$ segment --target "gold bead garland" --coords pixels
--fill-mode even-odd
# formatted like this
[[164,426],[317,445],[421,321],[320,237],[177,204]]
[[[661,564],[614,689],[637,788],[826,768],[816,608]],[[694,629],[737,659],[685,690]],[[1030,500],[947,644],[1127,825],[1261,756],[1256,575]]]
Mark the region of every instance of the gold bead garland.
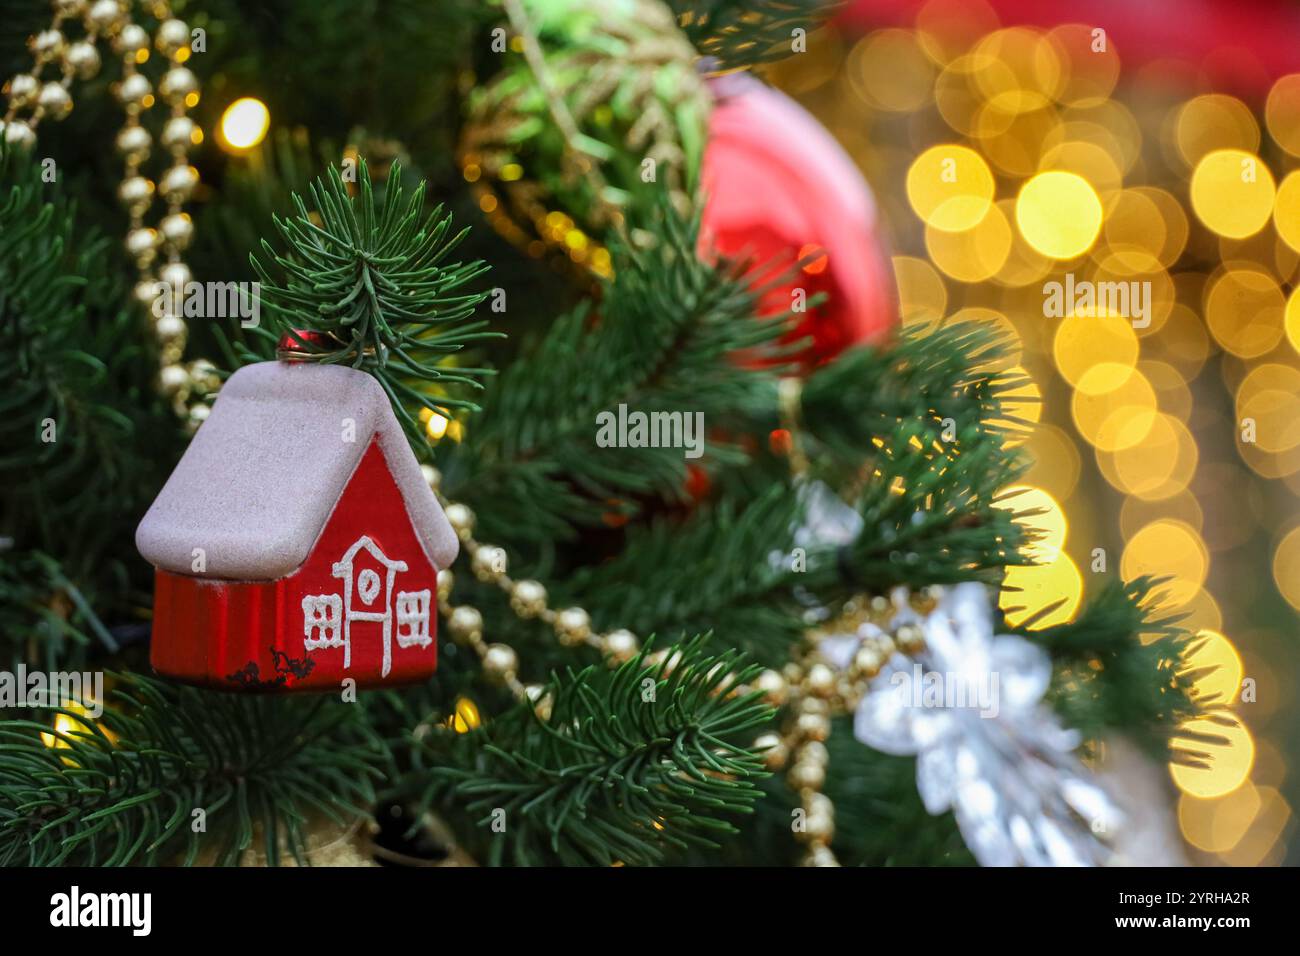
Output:
[[[203,137],[186,112],[198,103],[199,83],[193,72],[183,65],[191,54],[189,25],[173,17],[168,0],[150,0],[140,6],[159,23],[153,35],[131,19],[129,0],[55,0],[52,26],[29,39],[34,64],[30,73],[13,76],[3,88],[8,100],[0,130],[8,144],[26,148],[34,147],[37,127],[44,118],[63,120],[74,108],[70,89],[74,81],[95,77],[102,65],[97,44],[104,40],[122,62],[122,76],[113,89],[124,110],[125,118],[114,144],[125,165],[117,195],[129,219],[124,243],[140,274],[134,297],[148,311],[160,349],[159,389],[194,429],[207,417],[208,405],[201,401],[186,407],[195,393],[210,394],[217,385],[209,362],[182,363],[188,330],[176,308],[192,275],[180,256],[193,237],[193,222],[183,208],[199,183],[198,171],[189,163],[189,152]],[[138,68],[149,60],[151,45],[167,60],[167,69],[158,81],[158,92],[171,110],[160,140],[171,161],[156,184],[142,172],[154,142],[140,118],[156,101],[152,83]],[[166,210],[156,229],[145,222],[156,195],[160,195]],[[159,317],[151,311],[159,296],[159,281],[173,291]],[[79,20],[83,36],[70,41],[65,32]],[[58,71],[58,79],[44,79],[47,72]]]
[[[780,672],[770,669],[760,672],[751,685],[735,687],[735,693],[761,692],[768,705],[786,709],[790,719],[784,734],[766,733],[755,739],[753,747],[764,754],[769,771],[786,770],[786,781],[799,796],[802,821],[795,834],[806,847],[801,863],[808,866],[839,866],[830,845],[834,835],[834,806],[823,792],[829,760],[828,741],[833,716],[854,712],[872,680],[896,651],[910,656],[924,649],[924,634],[916,624],[893,621],[904,605],[923,617],[936,606],[940,590],[929,588],[916,592],[898,589],[891,598],[860,596],[847,601],[836,618],[805,634],[805,649]],[[636,656],[641,644],[635,633],[622,628],[598,635],[592,630],[589,613],[581,607],[551,610],[544,585],[534,580],[512,580],[506,572],[506,552],[498,546],[483,544],[472,537],[476,517],[469,507],[440,495],[441,475],[433,466],[421,467],[467,554],[473,575],[506,591],[512,613],[524,620],[539,619],[551,626],[562,646],[588,645],[600,650],[608,666],[615,667]],[[529,700],[541,719],[549,719],[550,702],[542,685],[524,685],[518,678],[519,655],[508,645],[484,641],[482,613],[472,606],[450,604],[454,573],[445,569],[438,574],[438,605],[454,641],[475,650],[488,677],[508,687],[519,700]],[[837,671],[821,657],[818,646],[825,636],[848,633],[865,634],[847,670]],[[665,649],[648,656],[649,663],[673,665]]]

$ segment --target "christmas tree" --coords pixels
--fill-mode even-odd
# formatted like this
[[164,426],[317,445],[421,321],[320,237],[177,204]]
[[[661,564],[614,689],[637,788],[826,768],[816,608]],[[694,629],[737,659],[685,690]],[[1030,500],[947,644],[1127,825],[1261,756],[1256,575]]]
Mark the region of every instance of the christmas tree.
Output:
[[[1170,741],[1198,707],[1182,657],[1186,636],[1158,606],[1159,581],[1108,570],[1082,608],[998,599],[1007,568],[1038,563],[1053,545],[1009,491],[1023,471],[1024,386],[997,327],[975,321],[903,329],[871,195],[828,132],[762,79],[767,66],[798,55],[830,10],[803,0],[533,0],[355,3],[59,1],[53,9],[4,0],[0,57],[8,81],[0,205],[0,357],[5,370],[0,647],[9,673],[106,675],[102,696],[3,702],[0,762],[0,861],[8,865],[341,862],[430,858],[503,865],[1103,863],[1123,825],[1123,808],[1093,772],[1105,741],[1125,736],[1154,761],[1198,759]],[[347,649],[357,669],[311,694],[291,691],[314,668],[336,666],[341,642],[327,601],[273,634],[275,670],[171,674],[159,648],[174,640],[173,578],[248,583],[232,554],[280,555],[279,518],[314,510],[323,522],[341,491],[325,479],[335,422],[306,424],[327,393],[287,391],[236,419],[257,397],[231,375],[265,368],[297,384],[337,370],[379,386],[382,450],[397,484],[382,496],[415,512],[393,450],[399,433],[455,539],[422,614],[436,633],[436,671],[398,686],[360,679],[361,637]],[[413,590],[397,596],[392,667],[422,650]],[[173,491],[188,505],[165,509],[187,567],[163,566],[145,529]],[[216,430],[233,437],[201,479],[236,510],[217,516],[181,459],[217,447]],[[239,618],[219,639],[243,641],[255,623]]]

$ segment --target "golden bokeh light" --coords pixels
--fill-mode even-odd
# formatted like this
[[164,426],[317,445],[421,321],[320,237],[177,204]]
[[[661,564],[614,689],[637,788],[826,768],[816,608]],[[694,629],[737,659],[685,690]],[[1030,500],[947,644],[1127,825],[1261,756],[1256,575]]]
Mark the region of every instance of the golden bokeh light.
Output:
[[[1113,449],[1099,449],[1097,453],[1098,466],[1106,480],[1118,490],[1146,501],[1164,501],[1186,490],[1195,474],[1199,456],[1198,448],[1187,426],[1173,415],[1159,412],[1149,419],[1140,411],[1127,427],[1134,430],[1147,429],[1141,440]],[[1117,430],[1124,434],[1126,426],[1118,425]]]
[[976,116],[974,136],[980,141],[980,148],[989,161],[1004,175],[1017,178],[1029,176],[1040,169],[1043,159],[1043,147],[1050,133],[1060,125],[1055,111],[1050,108],[1010,114],[1004,113],[986,103],[981,107]]
[[1198,161],[1191,182],[1191,200],[1196,215],[1212,232],[1233,238],[1242,238],[1258,232],[1269,220],[1274,205],[1275,189],[1272,173],[1259,157],[1246,151],[1234,149],[1222,149],[1209,152]]
[[1105,209],[1109,210],[1122,185],[1122,173],[1112,153],[1096,143],[1077,139],[1066,139],[1043,147],[1036,171],[1062,171],[1075,173],[1089,182],[1096,191]]
[[974,39],[998,28],[998,16],[985,0],[928,0],[918,12],[915,19],[920,44],[936,63],[945,64],[969,48]]
[[[1006,316],[997,310],[975,306],[969,306],[954,313],[946,320],[950,324],[974,323],[993,332],[1000,341],[1003,355],[996,360],[982,361],[972,366],[982,371],[990,370],[1003,371],[1016,378],[1029,375],[1020,365],[1023,357],[1023,342],[1019,330]],[[1008,394],[1013,405],[1023,404],[1028,393],[1013,389]],[[1035,388],[1033,395],[1040,394]]]
[[1073,493],[1078,483],[1081,465],[1079,453],[1075,445],[1062,429],[1044,423],[1036,426],[1024,446],[1031,463],[1024,476],[1026,482],[1044,488],[1060,501],[1067,500]]
[[941,321],[947,308],[948,295],[944,282],[938,271],[926,260],[910,256],[893,256],[892,261],[895,281],[900,304],[900,314],[904,325],[917,325],[932,326]]
[[927,149],[912,164],[907,173],[906,188],[909,201],[917,215],[928,225],[941,230],[958,232],[974,228],[992,208],[994,180],[987,164],[980,155],[970,148],[954,144],[945,144]]
[[1159,407],[1185,423],[1189,421],[1193,410],[1193,397],[1186,380],[1178,369],[1169,363],[1157,360],[1144,360],[1138,363],[1138,369],[1154,387]]
[[1037,111],[1049,105],[1061,90],[1064,75],[1058,48],[1039,32],[1021,27],[1013,27],[989,33],[975,45],[974,54],[985,66],[975,73],[976,84],[989,106],[1004,113],[1016,114]]
[[1300,285],[1292,291],[1287,301],[1284,312],[1284,328],[1288,341],[1296,352],[1300,355]]
[[1155,392],[1149,381],[1138,370],[1116,363],[1103,362],[1089,368],[1082,376],[1071,399],[1071,412],[1076,427],[1084,439],[1101,451],[1111,451],[1134,446],[1146,438],[1158,416]]
[[1207,286],[1204,305],[1206,323],[1215,339],[1225,350],[1241,358],[1259,357],[1275,348],[1283,337],[1285,300],[1281,289],[1271,276],[1257,268],[1232,268],[1216,276]]
[[1275,227],[1279,236],[1291,250],[1300,252],[1300,171],[1292,171],[1283,180],[1277,190],[1273,213]]
[[995,507],[1014,512],[1013,521],[1028,531],[1033,539],[1024,547],[1023,552],[1037,563],[1044,564],[1054,561],[1059,557],[1065,544],[1068,530],[1068,519],[1059,503],[1047,490],[1029,485],[1022,484],[1009,487],[998,494],[993,503]]
[[263,102],[253,97],[243,97],[232,102],[224,111],[220,123],[221,141],[233,150],[245,150],[250,149],[262,141],[266,134],[270,123],[269,110]]
[[1194,719],[1181,725],[1172,742],[1174,747],[1195,753],[1205,766],[1190,766],[1171,764],[1170,771],[1175,783],[1185,793],[1204,798],[1220,797],[1233,791],[1246,781],[1254,761],[1255,751],[1254,741],[1249,731],[1235,714],[1219,711],[1210,716]]
[[1088,251],[1097,238],[1102,222],[1101,202],[1092,186],[1078,174],[1061,171],[1050,171],[1035,175],[1025,183],[1018,195],[1016,203],[1016,219],[1018,227],[1028,243],[1039,252],[1057,260],[1072,259]]
[[1203,629],[1197,632],[1183,653],[1182,672],[1193,680],[1193,688],[1198,704],[1205,707],[1230,705],[1238,699],[1244,671],[1240,655],[1230,639],[1215,630]]
[[1205,155],[1216,150],[1235,150],[1253,153],[1258,150],[1260,143],[1259,127],[1249,107],[1236,97],[1220,94],[1207,94],[1196,97],[1184,105],[1177,115],[1175,140],[1181,157],[1191,167],[1196,166]]
[[1130,320],[1125,317],[1069,314],[1061,320],[1053,341],[1053,357],[1062,378],[1079,388],[1086,375],[1088,379],[1087,392],[1109,392],[1129,378],[1138,358],[1139,344]]
[[1267,865],[1280,865],[1285,855],[1285,846],[1282,839],[1292,820],[1291,810],[1286,800],[1275,786],[1258,786],[1257,790],[1259,797],[1259,810],[1252,821],[1249,829],[1232,848],[1219,854],[1221,861],[1229,866],[1248,867]]
[[969,283],[981,282],[990,278],[1001,270],[1007,259],[1012,245],[1012,228],[998,205],[992,205],[981,221],[971,228],[960,232],[945,231],[928,224],[925,230],[925,244],[933,263],[948,276],[959,281]]
[[1131,275],[1156,271],[1161,268],[1161,254],[1166,245],[1167,233],[1161,208],[1152,198],[1136,190],[1123,190],[1116,197],[1108,213],[1103,233],[1108,253],[1106,263],[1111,268]]
[[1145,525],[1160,518],[1172,518],[1183,522],[1200,532],[1204,529],[1204,512],[1196,496],[1186,489],[1163,500],[1148,500],[1132,495],[1126,496],[1120,507],[1119,524],[1121,534],[1126,541]]
[[1121,560],[1121,574],[1127,580],[1143,576],[1168,578],[1159,586],[1167,604],[1176,607],[1188,601],[1203,584],[1209,569],[1209,552],[1196,530],[1183,522],[1171,519],[1158,519],[1138,530],[1125,545]]
[[1293,156],[1300,156],[1300,74],[1292,74],[1284,75],[1276,81],[1270,91],[1265,108],[1265,116],[1268,129],[1275,142]]
[[1277,363],[1264,363],[1253,368],[1242,381],[1236,392],[1236,417],[1244,432],[1249,425],[1253,443],[1265,452],[1276,453],[1287,451],[1300,445],[1300,371],[1290,366]]
[[1051,605],[1058,605],[1029,626],[1035,630],[1073,620],[1082,599],[1083,581],[1079,569],[1071,558],[1063,552],[1051,563],[1008,567],[998,602],[1009,625],[1015,628],[1022,625]]
[[1223,613],[1218,603],[1210,592],[1202,588],[1187,602],[1177,609],[1180,616],[1179,626],[1189,631],[1207,630],[1218,631],[1223,628]]
[[1013,382],[1002,393],[1001,404],[1002,416],[988,419],[988,425],[1004,430],[1003,447],[1008,449],[1020,446],[1031,436],[1042,414],[1042,395],[1040,387],[1023,367],[1013,366],[1006,371],[1006,377]]
[[1108,42],[1099,50],[1093,27],[1077,23],[1070,23],[1055,27],[1047,33],[1047,40],[1055,47],[1059,59],[1064,65],[1064,77],[1057,94],[1057,100],[1062,103],[1080,107],[1095,106],[1106,100],[1116,85],[1120,72],[1120,57],[1112,42]]
[[1185,793],[1180,796],[1178,810],[1180,830],[1189,843],[1203,851],[1221,853],[1230,850],[1238,844],[1258,815],[1261,805],[1260,795],[1256,787],[1248,783],[1220,797],[1207,799]]
[[900,29],[884,29],[871,34],[855,45],[846,62],[848,80],[856,92],[873,107],[890,112],[912,112],[930,100],[935,71],[933,64],[913,32]]
[[1278,543],[1273,553],[1272,568],[1273,577],[1279,592],[1292,607],[1300,611],[1300,526],[1290,530]]

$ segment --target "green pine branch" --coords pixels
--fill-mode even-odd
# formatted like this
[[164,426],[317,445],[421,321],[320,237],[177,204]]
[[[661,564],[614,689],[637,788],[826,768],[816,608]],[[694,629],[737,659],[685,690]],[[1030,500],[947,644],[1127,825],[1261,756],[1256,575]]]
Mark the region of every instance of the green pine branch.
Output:
[[[193,863],[203,848],[215,848],[218,863],[234,864],[260,833],[270,865],[280,862],[282,841],[301,865],[303,861],[303,825],[309,813],[320,813],[338,822],[368,811],[374,799],[374,782],[387,762],[387,751],[362,721],[362,708],[322,698],[292,699],[215,693],[135,676],[123,676],[100,719],[60,732],[44,721],[0,720],[0,866],[115,865]],[[42,735],[52,736],[66,746],[48,747]],[[71,711],[59,711],[80,722],[87,719]]]
[[1112,581],[1087,603],[1073,622],[1028,631],[1035,618],[1020,623],[1019,633],[1049,649],[1054,659],[1053,703],[1066,722],[1090,739],[1100,739],[1106,732],[1121,732],[1131,737],[1155,759],[1195,762],[1195,755],[1173,745],[1172,738],[1178,726],[1206,709],[1193,695],[1192,675],[1182,665],[1191,636],[1178,626],[1179,616],[1160,610],[1159,581],[1145,577],[1126,582]]
[[[623,551],[612,559],[576,572],[564,585],[565,598],[588,609],[600,631],[624,626],[639,634],[657,633],[670,639],[711,630],[767,666],[781,666],[805,630],[792,591],[802,580],[804,572],[793,570],[790,552],[802,512],[801,500],[792,487],[778,484],[747,506],[731,501],[699,508],[684,519],[664,518],[630,532]],[[812,552],[810,562],[834,560],[834,551]]]
[[[438,207],[425,215],[423,183],[409,193],[402,184],[400,166],[393,164],[382,201],[377,201],[364,159],[358,167],[357,195],[354,199],[337,167],[309,187],[310,208],[300,195],[293,196],[294,216],[273,218],[285,251],[279,252],[265,239],[262,244],[265,263],[254,255],[250,260],[262,283],[260,296],[272,322],[256,331],[265,338],[277,340],[286,333],[299,349],[325,364],[343,364],[372,373],[390,397],[397,416],[415,441],[421,441],[420,425],[407,409],[407,403],[450,415],[453,408],[478,408],[473,402],[444,392],[446,388],[479,389],[488,369],[457,367],[448,360],[468,345],[496,334],[485,331],[486,321],[471,321],[476,307],[487,295],[465,289],[488,270],[485,263],[447,261],[468,230],[452,233],[451,216]],[[313,331],[326,335],[322,343],[300,333]]]
[[645,865],[661,861],[666,851],[695,846],[714,846],[719,837],[735,831],[729,816],[748,813],[759,794],[756,782],[766,775],[761,758],[744,746],[773,713],[754,693],[739,695],[733,689],[757,675],[734,650],[706,656],[698,639],[672,648],[669,660],[653,666],[642,655],[612,672],[600,666],[556,676],[550,684],[551,714],[544,722],[527,703],[467,735],[436,734],[416,742],[429,769],[413,771],[411,784],[423,787],[423,803],[452,809],[473,824],[461,834],[483,862],[516,864]]
[[700,463],[709,468],[748,460],[736,442],[719,436],[752,419],[769,399],[778,364],[789,351],[776,343],[789,324],[787,315],[755,317],[756,294],[736,265],[711,266],[697,257],[698,220],[683,220],[664,203],[646,229],[656,237],[647,251],[615,247],[615,278],[606,285],[598,314],[584,307],[556,320],[540,341],[514,360],[495,385],[466,440],[444,466],[447,492],[456,499],[481,504],[486,533],[501,540],[546,543],[574,538],[576,526],[597,524],[611,510],[633,518],[639,511],[638,497],[650,495],[682,502],[688,462],[681,448],[626,448],[597,446],[597,415],[626,405],[629,411],[703,413],[709,437]]
[[864,520],[864,532],[844,553],[842,584],[878,592],[897,584],[919,586],[977,579],[996,581],[1006,565],[1026,563],[1022,548],[1029,540],[1009,509],[992,507],[996,497],[1022,474],[1026,462],[1005,440],[1021,422],[1007,406],[1006,396],[1022,382],[1002,372],[1005,345],[995,334],[972,323],[961,323],[924,335],[906,332],[889,349],[857,348],[818,370],[804,386],[801,407],[809,453],[820,476],[845,492]]
[[111,649],[99,616],[122,611],[138,584],[123,545],[181,443],[181,429],[153,387],[158,357],[145,343],[143,316],[126,304],[126,284],[112,264],[106,239],[82,222],[57,185],[44,183],[30,156],[0,151],[0,375],[7,384],[0,405],[0,613],[0,659],[68,660],[64,655],[97,639]]

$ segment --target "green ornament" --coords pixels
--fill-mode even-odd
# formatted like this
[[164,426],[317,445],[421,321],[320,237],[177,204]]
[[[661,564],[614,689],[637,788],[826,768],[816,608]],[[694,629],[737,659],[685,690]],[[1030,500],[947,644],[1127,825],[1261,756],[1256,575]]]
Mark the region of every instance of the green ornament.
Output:
[[503,68],[468,97],[468,114],[459,152],[463,172],[479,193],[480,205],[501,233],[536,251],[547,245],[564,250],[571,259],[602,274],[609,259],[602,246],[613,232],[624,232],[635,240],[639,212],[652,209],[666,198],[686,212],[699,177],[711,101],[704,80],[696,68],[697,52],[679,28],[671,10],[658,0],[505,0],[505,32],[494,35]]

